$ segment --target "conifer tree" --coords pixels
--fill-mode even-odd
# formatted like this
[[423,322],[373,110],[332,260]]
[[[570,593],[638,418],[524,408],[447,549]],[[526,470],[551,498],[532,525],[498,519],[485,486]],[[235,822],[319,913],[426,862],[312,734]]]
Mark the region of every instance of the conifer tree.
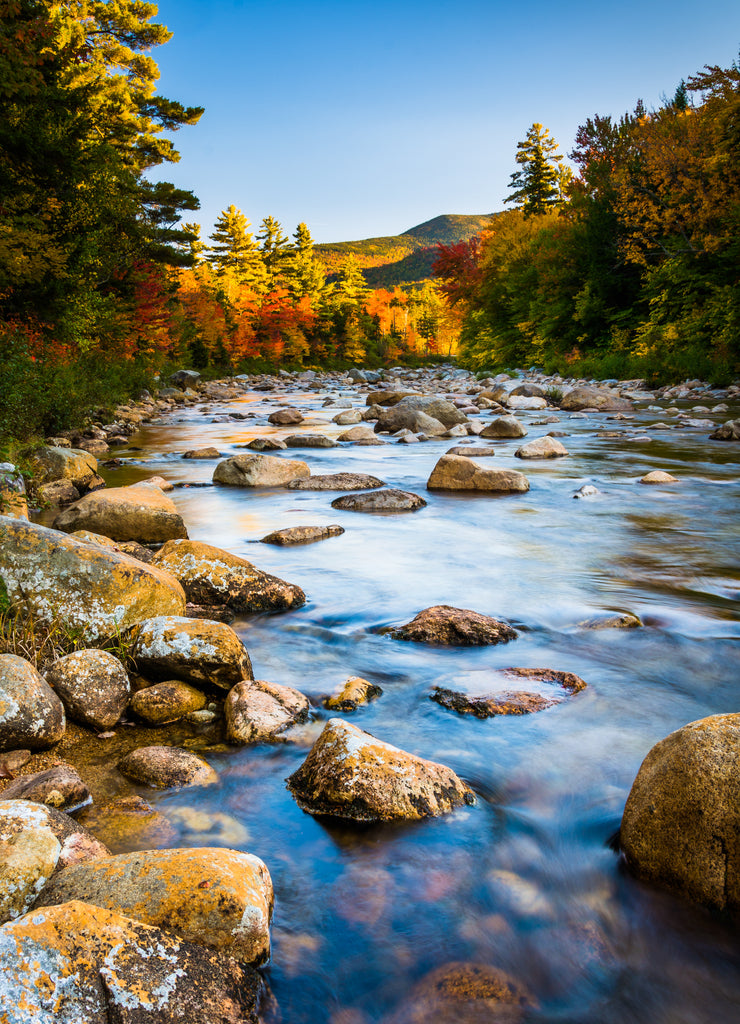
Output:
[[315,258],[313,248],[314,243],[309,229],[306,224],[302,222],[297,227],[293,235],[294,244],[289,286],[294,295],[299,298],[308,297],[314,306],[320,302],[326,290],[326,277],[324,265]]
[[279,222],[271,216],[267,216],[262,221],[257,237],[259,248],[266,273],[268,285],[271,289],[285,282],[292,253],[292,246],[289,238],[285,235]]
[[222,278],[230,278],[238,284],[246,285],[256,291],[264,288],[266,277],[263,261],[252,234],[249,230],[250,222],[240,210],[232,204],[217,217],[210,239],[212,243],[207,253],[207,258],[214,267],[218,276]]
[[563,158],[557,151],[557,145],[548,130],[539,123],[534,123],[528,132],[525,140],[517,144],[516,162],[523,168],[512,174],[509,187],[515,191],[503,201],[516,204],[526,217],[544,213],[550,208],[561,205],[563,201],[563,185],[567,183],[568,172],[559,166]]

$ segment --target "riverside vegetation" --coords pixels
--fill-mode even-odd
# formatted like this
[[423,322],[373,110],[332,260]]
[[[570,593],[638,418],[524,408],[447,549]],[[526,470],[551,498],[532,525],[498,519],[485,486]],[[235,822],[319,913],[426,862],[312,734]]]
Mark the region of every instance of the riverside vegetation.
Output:
[[[159,394],[116,409],[116,419],[54,437],[28,455],[35,475],[27,509],[22,478],[8,465],[2,471],[6,515],[0,519],[0,571],[6,608],[0,658],[0,949],[0,1007],[6,1021],[108,1020],[191,1020],[376,1022],[507,1020],[623,1020],[625,996],[610,986],[626,967],[642,979],[645,1024],[680,1003],[695,1022],[725,1017],[739,997],[730,951],[740,907],[737,840],[738,724],[731,582],[711,546],[695,555],[714,580],[710,604],[699,604],[681,576],[673,593],[658,562],[621,592],[594,609],[591,582],[581,609],[572,589],[604,577],[593,552],[629,572],[618,535],[625,520],[647,524],[638,557],[658,557],[653,538],[667,502],[673,530],[680,528],[677,500],[695,517],[711,506],[713,522],[701,534],[727,543],[734,505],[740,385],[719,389],[697,380],[649,391],[637,380],[602,384],[535,373],[478,380],[466,370],[437,368],[241,376],[211,383],[183,370]],[[674,935],[666,954],[633,959],[634,930],[653,941],[656,927]],[[708,951],[699,995],[685,984],[698,930]],[[576,560],[562,539],[573,516],[595,539]],[[296,501],[317,525],[293,526]],[[548,850],[567,849],[564,879]],[[649,978],[656,957],[672,984]]]

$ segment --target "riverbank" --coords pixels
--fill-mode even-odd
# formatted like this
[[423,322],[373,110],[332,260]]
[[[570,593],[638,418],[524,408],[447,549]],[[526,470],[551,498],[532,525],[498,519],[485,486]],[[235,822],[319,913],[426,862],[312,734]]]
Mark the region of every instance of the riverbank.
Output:
[[[610,982],[626,965],[644,979],[651,972],[628,953],[628,936],[676,925],[685,911],[653,894],[640,895],[618,875],[604,843],[618,825],[627,790],[648,747],[674,727],[737,706],[733,685],[731,527],[737,476],[733,446],[707,437],[736,413],[737,389],[719,393],[702,385],[646,395],[635,381],[600,389],[606,397],[632,403],[633,409],[596,413],[555,408],[574,381],[528,380],[549,393],[538,410],[537,395],[510,395],[522,381],[478,381],[452,370],[352,385],[344,375],[256,378],[237,385],[238,397],[199,395],[153,415],[111,453],[120,462],[101,469],[110,489],[160,475],[175,486],[170,495],[192,535],[241,556],[303,588],[307,603],[283,614],[239,613],[231,625],[247,646],[257,676],[309,695],[310,717],[277,746],[222,747],[220,734],[186,735],[193,727],[171,726],[170,738],[210,762],[221,782],[204,790],[153,791],[124,781],[115,766],[126,752],[120,744],[162,735],[150,726],[116,726],[117,737],[96,740],[87,767],[73,745],[60,747],[90,777],[95,806],[139,796],[170,825],[166,845],[220,843],[258,853],[270,868],[277,894],[272,964],[266,972],[286,1019],[304,1020],[352,1010],[356,1021],[384,1020],[411,997],[410,984],[452,959],[491,964],[518,978],[556,1020],[563,1005],[571,1017],[610,1019]],[[368,833],[310,818],[297,808],[282,781],[298,769],[329,718],[323,700],[350,675],[365,677],[384,692],[349,719],[383,740],[451,767],[476,793],[476,804],[417,826],[376,826]],[[332,493],[287,488],[247,489],[210,484],[217,464],[244,455],[260,436],[277,445],[277,458],[306,462],[313,479],[332,471],[363,471],[427,501],[417,512],[370,516],[331,508]],[[513,664],[573,671],[587,688],[536,714],[477,719],[428,701],[434,687],[455,688],[475,698],[498,671]],[[475,609],[511,622],[519,637],[506,645],[443,649],[394,640],[383,634],[434,603]],[[421,442],[418,429],[394,438],[371,430],[384,414],[368,396],[389,390],[432,391],[447,397],[465,420]],[[507,496],[426,490],[431,471],[450,448],[495,449],[479,463],[527,475],[530,492]],[[269,532],[308,524],[340,524],[345,532],[316,544],[282,547],[257,543]],[[542,461],[524,461],[515,451],[555,430],[569,454]],[[737,994],[722,974],[719,994],[692,1004],[696,1021],[727,1009]],[[694,950],[688,929],[674,934],[674,965],[660,961],[684,1001],[679,967]],[[523,439],[479,437],[484,430],[513,414],[530,434]],[[586,621],[631,612],[643,625],[633,630],[580,628]],[[336,442],[333,448],[278,447],[316,434]],[[337,440],[357,426],[369,429],[377,445]],[[646,487],[639,479],[659,469],[677,481]],[[359,988],[353,966],[360,961],[377,965]],[[303,420],[282,425],[269,419],[294,408]],[[725,940],[720,926],[707,941],[719,952]],[[186,459],[184,453],[209,447],[218,454]],[[50,524],[58,513],[49,508],[40,517]],[[664,988],[649,997],[666,1005]],[[598,492],[571,500],[588,485]],[[441,919],[448,949],[439,946]],[[336,998],[328,979],[339,974]],[[505,405],[494,394],[506,384]]]

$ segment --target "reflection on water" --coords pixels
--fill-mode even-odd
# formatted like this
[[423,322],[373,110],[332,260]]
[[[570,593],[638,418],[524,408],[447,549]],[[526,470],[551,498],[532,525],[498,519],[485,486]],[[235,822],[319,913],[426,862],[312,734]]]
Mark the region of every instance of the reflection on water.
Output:
[[[172,492],[193,537],[226,548],[303,587],[308,604],[294,613],[237,618],[235,626],[249,648],[256,676],[297,687],[316,703],[315,718],[290,744],[206,753],[222,779],[219,786],[193,792],[147,795],[193,845],[231,845],[264,858],[276,888],[273,962],[266,972],[286,1024],[326,1021],[373,1024],[391,1013],[422,975],[453,960],[493,964],[519,978],[536,997],[535,1021],[613,1024],[698,1024],[739,1019],[740,965],[736,929],[624,875],[607,843],[617,828],[632,779],[649,748],[672,729],[709,714],[739,710],[737,448],[707,441],[705,430],[656,430],[649,441],[627,441],[662,415],[640,413],[622,437],[603,437],[603,418],[561,419],[569,458],[523,466],[512,456],[519,442],[497,442],[497,467],[525,469],[532,489],[523,497],[428,495],[429,506],[414,514],[376,517],[332,510],[332,493],[183,487]],[[284,787],[327,718],[319,702],[352,674],[380,683],[384,695],[351,717],[357,725],[400,747],[448,764],[474,787],[478,802],[443,819],[408,825],[360,827],[314,818],[300,811]],[[160,474],[178,483],[210,481],[215,461],[183,461],[177,453],[213,444],[226,456],[255,436],[316,430],[314,425],[279,430],[265,424],[276,400],[254,395],[231,407],[255,418],[213,424],[214,409],[189,410],[137,434],[123,468],[107,473],[110,485]],[[484,720],[455,714],[428,700],[432,685],[473,689],[511,665],[571,670],[587,681],[587,690],[540,714]],[[467,607],[510,620],[522,631],[518,640],[498,647],[445,650],[394,641],[378,632],[437,602]],[[318,472],[363,471],[420,494],[435,460],[455,442],[435,441],[417,445],[288,451]],[[286,549],[255,543],[272,529],[333,523],[344,525],[345,535],[316,544]],[[626,610],[643,618],[644,629],[584,631],[576,625],[586,619]],[[334,436],[340,432],[318,396],[291,396]],[[645,487],[636,482],[650,469],[667,469],[681,481],[671,487]],[[572,500],[585,482],[602,492],[588,500]],[[530,438],[553,427],[532,426]]]

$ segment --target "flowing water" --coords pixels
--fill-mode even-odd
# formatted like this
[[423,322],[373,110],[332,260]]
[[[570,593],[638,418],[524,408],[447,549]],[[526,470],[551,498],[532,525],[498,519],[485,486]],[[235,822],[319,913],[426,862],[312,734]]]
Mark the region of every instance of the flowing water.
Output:
[[[705,1024],[740,1020],[740,953],[737,928],[626,876],[610,846],[635,774],[651,746],[672,730],[707,715],[740,710],[738,445],[707,441],[708,429],[643,429],[666,415],[642,409],[632,421],[610,421],[595,414],[529,427],[529,439],[562,428],[569,458],[525,464],[512,456],[520,441],[495,441],[497,456],[481,464],[526,471],[532,489],[525,495],[503,496],[427,494],[425,480],[450,441],[282,452],[308,462],[313,472],[362,471],[427,497],[429,506],[412,514],[372,515],[332,510],[333,493],[189,486],[172,492],[192,537],[227,549],[306,590],[307,605],[289,613],[238,617],[233,625],[249,649],[256,677],[299,688],[313,700],[315,717],[293,743],[203,752],[220,776],[219,786],[164,794],[142,793],[164,813],[195,823],[182,837],[187,845],[229,845],[259,855],[269,866],[276,892],[272,962],[265,971],[285,1024],[375,1024],[394,1012],[420,977],[443,964],[462,961],[496,965],[520,980],[537,1000],[532,1020],[578,1024]],[[476,803],[445,817],[404,825],[362,826],[316,819],[299,809],[284,785],[329,717],[320,701],[353,674],[380,684],[383,696],[348,717],[354,724],[401,748],[448,765],[475,789]],[[106,473],[109,484],[123,484],[157,474],[179,483],[210,483],[215,461],[182,461],[184,450],[213,444],[226,456],[255,436],[318,429],[265,426],[280,397],[247,393],[238,403],[180,410],[133,436],[122,467]],[[428,698],[434,685],[484,692],[492,670],[513,665],[568,670],[586,679],[588,689],[541,713],[481,720],[444,709]],[[521,631],[518,640],[494,647],[445,649],[395,641],[379,630],[406,622],[424,607],[445,603],[506,618]],[[275,528],[333,523],[344,526],[342,537],[283,549],[257,542]],[[628,611],[641,617],[644,628],[586,631],[577,624],[603,614]],[[288,398],[334,436],[340,432],[319,394],[295,393]],[[642,486],[638,478],[651,469],[665,469],[680,479],[671,486]],[[212,422],[214,411],[255,414],[241,422]],[[602,493],[573,501],[574,491],[588,481]],[[526,424],[543,414],[520,413]]]

